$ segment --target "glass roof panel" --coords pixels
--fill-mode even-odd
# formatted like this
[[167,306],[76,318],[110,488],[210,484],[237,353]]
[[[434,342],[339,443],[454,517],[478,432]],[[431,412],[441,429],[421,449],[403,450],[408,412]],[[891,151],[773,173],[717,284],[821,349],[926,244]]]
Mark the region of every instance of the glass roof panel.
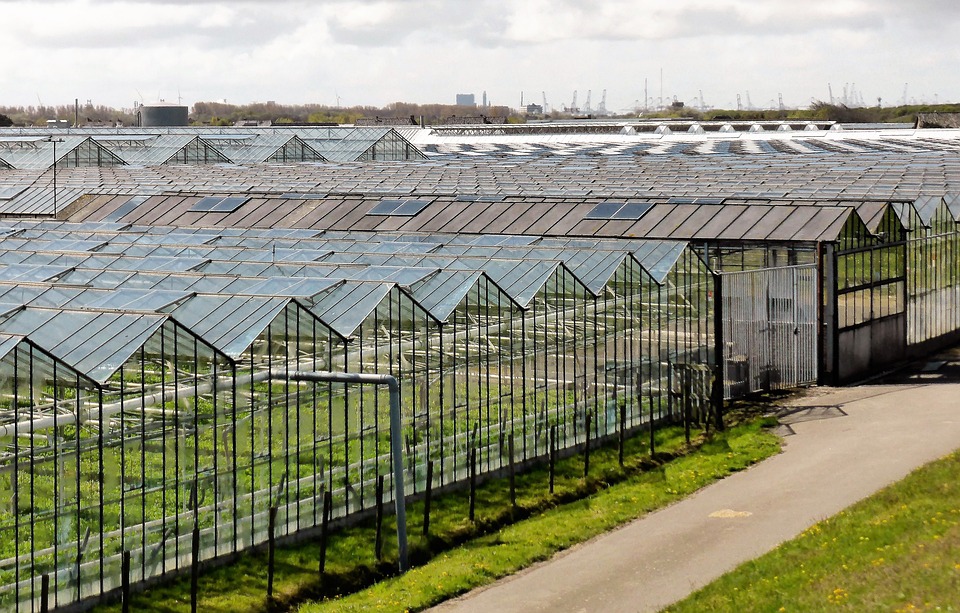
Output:
[[620,202],[601,202],[594,207],[585,217],[585,219],[612,219],[613,215],[621,209],[624,203]]
[[[0,330],[8,333],[23,334],[58,358],[95,381],[104,382],[128,359],[132,356],[165,321],[163,316],[96,312],[92,311],[61,311],[28,307],[0,321]],[[72,330],[71,334],[65,337],[64,330]]]
[[333,288],[325,294],[318,296],[310,310],[329,326],[345,337],[352,336],[366,319],[373,313],[382,302],[388,298],[393,287],[392,283],[378,283],[349,281]]
[[190,210],[192,212],[207,212],[230,213],[234,212],[250,199],[249,197],[233,197],[207,196],[201,198],[194,203]]
[[236,358],[240,357],[270,324],[289,302],[287,298],[268,298],[241,296],[223,296],[197,295],[164,310],[227,355]]

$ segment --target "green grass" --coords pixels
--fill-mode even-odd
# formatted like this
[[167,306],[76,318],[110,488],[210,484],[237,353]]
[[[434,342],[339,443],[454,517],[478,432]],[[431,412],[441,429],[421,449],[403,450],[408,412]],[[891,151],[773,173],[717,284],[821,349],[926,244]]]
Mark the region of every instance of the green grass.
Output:
[[870,611],[910,612],[927,611],[960,611],[960,482],[960,451],[917,470],[906,478],[831,518],[814,525],[792,541],[757,559],[746,563],[669,609],[670,613],[710,611]]
[[[468,520],[468,498],[465,492],[455,492],[434,499],[429,538],[421,535],[423,506],[420,502],[408,506],[411,560],[416,568],[402,576],[396,576],[396,543],[394,518],[386,518],[384,557],[380,563],[374,559],[372,521],[333,533],[327,554],[327,573],[321,581],[317,572],[318,546],[314,541],[276,551],[275,601],[266,602],[266,554],[252,551],[235,564],[206,573],[200,581],[200,611],[240,611],[289,610],[314,611],[419,610],[516,571],[560,551],[677,500],[714,481],[778,452],[780,441],[763,429],[764,420],[754,419],[717,435],[699,437],[687,448],[681,428],[668,428],[657,433],[656,452],[651,459],[644,434],[627,441],[625,467],[618,466],[616,444],[592,452],[590,477],[583,478],[583,457],[578,455],[558,462],[554,495],[548,494],[546,469],[540,468],[517,475],[517,508],[511,508],[507,479],[490,480],[478,489],[476,521]],[[180,581],[135,597],[134,611],[189,611],[189,582]],[[119,605],[100,610],[117,612]]]

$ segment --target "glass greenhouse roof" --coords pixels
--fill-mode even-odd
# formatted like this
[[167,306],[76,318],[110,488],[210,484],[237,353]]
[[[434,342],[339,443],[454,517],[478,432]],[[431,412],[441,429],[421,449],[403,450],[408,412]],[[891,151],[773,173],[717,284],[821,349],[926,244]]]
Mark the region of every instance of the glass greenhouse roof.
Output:
[[348,281],[338,285],[314,300],[310,310],[341,335],[347,337],[354,335],[360,326],[377,308],[385,300],[392,290],[392,285],[385,283],[375,283],[355,281]]
[[235,359],[240,357],[290,303],[290,299],[241,296],[220,296],[198,295],[180,303],[163,309],[175,319],[189,328],[225,354]]
[[[166,317],[158,315],[109,312],[80,311],[26,307],[17,310],[0,319],[0,333],[23,335],[81,373],[100,383],[104,383],[165,323]],[[70,334],[65,335],[64,330],[71,330]]]

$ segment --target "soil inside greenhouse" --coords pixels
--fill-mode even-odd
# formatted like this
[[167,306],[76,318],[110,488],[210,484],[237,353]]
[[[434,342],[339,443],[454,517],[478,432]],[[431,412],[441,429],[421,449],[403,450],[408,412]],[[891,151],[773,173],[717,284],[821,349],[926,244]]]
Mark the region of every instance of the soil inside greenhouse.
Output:
[[960,447],[960,423],[957,400],[960,395],[960,350],[953,349],[874,385],[838,389],[816,388],[801,398],[789,400],[781,411],[780,430],[785,440],[784,453],[705,488],[693,496],[557,556],[526,571],[434,608],[438,611],[657,611],[680,599],[742,563],[776,547],[821,520],[907,475],[911,471]]

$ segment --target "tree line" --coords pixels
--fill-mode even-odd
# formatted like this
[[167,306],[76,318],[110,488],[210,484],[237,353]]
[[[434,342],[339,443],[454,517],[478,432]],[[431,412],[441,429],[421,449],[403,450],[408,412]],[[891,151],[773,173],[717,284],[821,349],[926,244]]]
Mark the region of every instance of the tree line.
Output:
[[[466,106],[396,102],[384,107],[368,106],[334,107],[318,104],[288,105],[271,102],[236,105],[219,102],[195,102],[190,110],[189,119],[191,125],[229,126],[242,121],[269,122],[276,124],[352,124],[361,119],[401,119],[430,124],[441,123],[453,117],[484,116],[512,121],[522,121],[521,117],[511,114],[510,108],[501,106],[482,108]],[[72,105],[0,106],[0,128],[4,121],[16,126],[45,126],[48,120],[61,119],[80,126],[91,125],[137,125],[136,109],[119,109],[90,103],[76,107]]]
[[[383,107],[368,106],[334,107],[317,104],[289,105],[271,102],[236,105],[219,102],[195,102],[188,117],[192,125],[228,126],[244,121],[280,124],[352,124],[362,120],[400,120],[431,125],[441,124],[457,118],[484,116],[491,119],[513,123],[525,122],[527,118],[504,106],[484,107],[396,102]],[[815,120],[848,123],[914,123],[919,113],[960,113],[960,104],[916,105],[889,107],[850,107],[822,102],[816,102],[806,109],[742,110],[713,109],[701,111],[687,107],[642,114],[644,118],[676,118],[711,121],[790,120]],[[15,126],[44,126],[49,119],[65,119],[70,125],[89,126],[137,125],[136,109],[121,109],[89,103],[84,105],[28,106],[0,106],[0,127]],[[565,119],[571,116],[553,112],[547,119]],[[635,113],[609,117],[616,120],[635,117]]]

